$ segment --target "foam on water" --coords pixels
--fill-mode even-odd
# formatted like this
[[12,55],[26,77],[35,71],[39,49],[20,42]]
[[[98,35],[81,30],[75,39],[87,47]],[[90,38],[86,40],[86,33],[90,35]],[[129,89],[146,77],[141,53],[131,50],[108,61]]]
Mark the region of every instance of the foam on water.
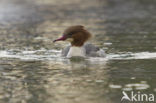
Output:
[[9,50],[7,51],[0,51],[0,58],[15,58],[23,60],[48,60],[57,59],[55,58],[60,57],[61,53],[61,51],[55,50],[43,50],[29,51],[25,50],[27,51],[17,50]]
[[[61,56],[61,51],[59,50],[50,50],[42,49],[40,50],[33,51],[25,50],[1,50],[0,53],[0,58],[15,58],[23,60],[47,60],[60,59],[64,59]],[[125,53],[114,54],[110,53],[112,54],[107,54],[105,58],[97,57],[86,58],[88,59],[86,60],[93,61],[98,61],[115,60],[121,60],[138,59],[156,59],[156,52],[140,52],[136,53],[128,52],[123,52]]]
[[156,52],[138,52],[136,53],[129,52],[125,53],[113,54],[108,54],[106,58],[109,59],[119,59],[123,60],[130,59],[156,59]]

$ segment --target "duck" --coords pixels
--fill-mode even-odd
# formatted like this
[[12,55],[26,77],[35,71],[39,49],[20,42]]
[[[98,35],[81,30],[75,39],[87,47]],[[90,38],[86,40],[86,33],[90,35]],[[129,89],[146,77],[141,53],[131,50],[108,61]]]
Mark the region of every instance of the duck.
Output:
[[62,50],[62,53],[61,53],[63,57],[71,58],[72,57],[105,57],[105,51],[96,46],[92,44],[87,42],[92,36],[92,34],[87,30],[86,30],[84,26],[80,25],[74,25],[76,26],[71,26],[64,30],[62,37],[58,38],[53,41],[54,43],[60,41],[66,41],[70,42],[70,45],[66,47]]

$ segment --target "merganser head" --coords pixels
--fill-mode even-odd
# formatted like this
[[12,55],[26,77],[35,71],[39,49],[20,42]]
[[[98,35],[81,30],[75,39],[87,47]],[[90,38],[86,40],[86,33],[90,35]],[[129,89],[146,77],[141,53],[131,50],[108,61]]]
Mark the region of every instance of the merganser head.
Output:
[[86,31],[84,27],[80,25],[75,25],[77,26],[72,26],[66,29],[64,32],[62,37],[53,41],[53,42],[60,41],[64,41],[65,40],[70,41],[72,46],[79,46],[77,47],[83,46],[83,45],[91,36],[91,35],[87,30]]

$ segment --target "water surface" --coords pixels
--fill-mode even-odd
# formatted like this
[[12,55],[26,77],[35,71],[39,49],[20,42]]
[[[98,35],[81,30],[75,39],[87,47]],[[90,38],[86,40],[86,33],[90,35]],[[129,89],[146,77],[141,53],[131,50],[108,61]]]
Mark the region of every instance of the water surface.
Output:
[[[123,95],[122,91],[129,93],[132,91],[156,95],[156,52],[156,37],[155,24],[156,19],[155,6],[156,2],[153,0],[137,0],[133,1],[117,0],[63,0],[11,0],[2,0],[0,4],[0,82],[0,103],[119,103]],[[73,62],[68,59],[61,57],[61,49],[69,44],[66,42],[59,42],[55,44],[51,41],[62,35],[63,30],[69,26],[79,24],[84,25],[94,36],[91,42],[107,52],[106,58],[87,58],[83,61],[77,62]]]

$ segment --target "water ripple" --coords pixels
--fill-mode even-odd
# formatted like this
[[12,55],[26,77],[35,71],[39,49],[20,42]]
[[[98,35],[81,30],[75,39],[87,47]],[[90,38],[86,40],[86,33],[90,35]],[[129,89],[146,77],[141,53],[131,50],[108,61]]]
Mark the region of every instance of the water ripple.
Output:
[[[1,50],[0,53],[0,58],[15,58],[23,60],[47,60],[60,59],[64,59],[61,56],[61,51],[59,50],[50,50],[42,49],[40,50],[31,51],[25,50]],[[87,60],[94,61],[98,61],[115,60],[121,60],[138,59],[155,59],[156,57],[156,52],[137,52],[139,53],[125,52],[127,53],[112,54],[114,53],[108,54],[107,54],[105,58],[99,57],[93,57],[87,58]]]

